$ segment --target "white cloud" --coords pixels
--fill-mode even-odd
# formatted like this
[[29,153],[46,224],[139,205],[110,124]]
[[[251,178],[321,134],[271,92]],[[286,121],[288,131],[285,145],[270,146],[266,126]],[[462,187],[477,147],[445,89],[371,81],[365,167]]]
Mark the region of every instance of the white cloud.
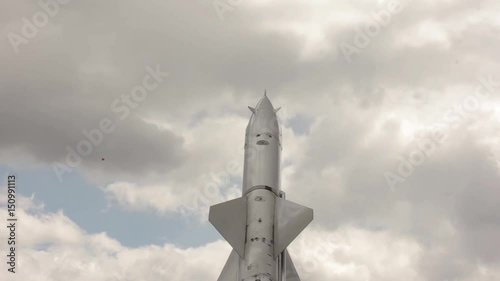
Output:
[[[159,246],[152,245],[135,248],[125,247],[105,233],[88,234],[60,212],[54,213],[47,212],[38,207],[18,210],[20,221],[18,232],[19,241],[17,274],[9,276],[10,280],[67,280],[67,279],[87,281],[128,280],[194,280],[215,280],[220,272],[230,251],[230,247],[225,241],[218,241],[194,248],[180,248],[169,243]],[[332,279],[339,280],[356,280],[363,278],[370,280],[376,278],[384,280],[399,280],[404,277],[408,280],[423,280],[416,271],[422,248],[415,240],[387,231],[369,231],[350,226],[344,226],[335,231],[328,231],[311,228],[300,235],[290,248],[291,255],[299,272],[304,280]],[[19,197],[29,203],[33,199]],[[7,214],[6,209],[2,207],[0,213]]]
[[403,48],[409,47],[416,48],[421,47],[428,44],[432,44],[439,48],[448,49],[451,47],[450,39],[447,31],[442,24],[431,20],[426,21],[422,22],[406,31],[402,31],[400,37],[397,41],[398,47]]
[[[189,1],[110,1],[96,6],[97,1],[76,1],[15,56],[6,40],[1,42],[0,67],[0,158],[19,169],[45,165],[65,157],[65,147],[81,140],[81,130],[93,128],[97,119],[110,114],[109,103],[139,82],[145,66],[160,63],[172,76],[149,98],[78,170],[89,182],[101,186],[112,203],[136,212],[154,211],[178,218],[185,215],[206,223],[208,206],[239,196],[243,158],[243,136],[249,114],[246,105],[254,105],[266,87],[275,106],[283,106],[283,187],[289,199],[315,208],[316,225],[302,236],[320,242],[327,235],[336,236],[334,254],[309,273],[310,280],[420,280],[499,281],[498,216],[500,159],[499,100],[496,93],[461,123],[424,163],[393,192],[383,178],[385,171],[398,169],[399,157],[407,157],[421,137],[427,136],[449,109],[475,91],[478,76],[498,73],[498,16],[494,1],[413,1],[349,64],[338,54],[337,43],[354,39],[355,29],[373,17],[370,13],[388,5],[388,1],[369,0],[329,1],[244,1],[225,22],[220,22],[211,6]],[[105,234],[87,234],[61,211],[50,213],[26,198],[21,198],[22,230],[24,273],[15,278],[22,280],[138,280],[215,280],[230,248],[221,241],[189,250],[170,245],[129,248]],[[37,4],[15,3],[0,11],[0,28],[6,32],[22,29],[21,17],[35,13]],[[295,135],[291,122],[297,115],[312,119],[306,134]],[[305,251],[294,258],[303,265],[316,254]]]
[[[160,246],[151,245],[137,248],[130,248],[122,245],[105,233],[88,234],[61,212],[53,213],[36,208],[25,209],[21,207],[17,212],[19,223],[17,230],[17,272],[8,276],[9,280],[38,280],[42,281],[67,280],[95,281],[152,280],[215,280],[229,253],[229,246],[223,241],[213,242],[197,248],[180,248],[171,244]],[[7,211],[3,206],[0,210],[4,222]],[[2,262],[1,270],[6,273],[6,265]],[[24,202],[29,202],[30,198],[20,197]],[[2,243],[2,252],[5,252],[6,243]],[[2,234],[2,241],[7,238]]]
[[416,268],[422,250],[418,242],[387,231],[369,231],[350,226],[344,226],[334,231],[307,230],[291,245],[289,249],[300,274],[307,280],[370,280],[374,279],[387,280],[399,280],[403,278],[414,281],[425,279],[418,275]]

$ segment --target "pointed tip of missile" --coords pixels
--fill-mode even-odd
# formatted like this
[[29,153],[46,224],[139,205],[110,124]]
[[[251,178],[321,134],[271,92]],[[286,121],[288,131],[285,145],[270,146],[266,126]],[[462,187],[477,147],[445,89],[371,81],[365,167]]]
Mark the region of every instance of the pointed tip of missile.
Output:
[[265,89],[263,97],[260,99],[255,107],[248,106],[248,107],[252,113],[256,113],[259,109],[263,109],[266,108],[271,110],[275,112],[274,113],[278,112],[281,108],[282,107],[274,108],[274,107],[269,99],[267,95],[267,89]]
[[264,95],[258,103],[255,108],[258,110],[259,109],[265,108],[269,108],[274,110],[274,108],[271,102],[267,96],[267,94],[265,91]]

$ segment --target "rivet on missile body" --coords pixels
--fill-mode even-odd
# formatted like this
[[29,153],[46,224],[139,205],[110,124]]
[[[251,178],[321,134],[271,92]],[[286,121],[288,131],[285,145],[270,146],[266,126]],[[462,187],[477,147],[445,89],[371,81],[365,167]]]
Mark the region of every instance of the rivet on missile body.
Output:
[[260,217],[258,221],[260,224],[262,221],[262,219]]

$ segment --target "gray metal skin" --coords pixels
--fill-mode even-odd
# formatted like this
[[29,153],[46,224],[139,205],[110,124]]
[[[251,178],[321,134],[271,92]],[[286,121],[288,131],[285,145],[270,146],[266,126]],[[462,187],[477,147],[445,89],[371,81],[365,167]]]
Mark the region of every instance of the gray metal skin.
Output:
[[268,98],[265,94],[254,109],[246,130],[242,196],[246,196],[248,209],[247,216],[247,226],[245,250],[245,256],[240,263],[240,280],[250,280],[273,281],[277,280],[277,262],[274,258],[274,249],[273,232],[275,205],[275,197],[280,195],[280,167],[281,145],[281,134],[275,110]]
[[259,101],[255,108],[248,107],[253,112],[246,129],[242,193],[242,197],[227,202],[212,206],[210,210],[209,220],[232,246],[233,250],[218,280],[218,281],[300,281],[292,261],[285,247],[312,221],[313,210],[295,203],[285,200],[280,184],[281,132],[276,113],[279,109],[275,109],[265,93],[263,98]]
[[281,131],[278,122],[276,111],[267,96],[265,95],[258,103],[254,109],[251,109],[253,113],[246,128],[245,143],[245,152],[243,178],[242,196],[247,195],[254,188],[262,186],[269,186],[277,196],[280,192],[280,173],[281,143]]

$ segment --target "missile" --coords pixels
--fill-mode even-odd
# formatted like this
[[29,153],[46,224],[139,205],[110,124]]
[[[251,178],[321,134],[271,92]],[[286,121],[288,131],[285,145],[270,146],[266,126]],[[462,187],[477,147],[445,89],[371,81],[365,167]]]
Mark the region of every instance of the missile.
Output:
[[281,141],[282,137],[281,131],[276,113],[280,108],[275,109],[265,93],[255,107],[249,107],[252,114],[246,129],[245,142],[245,150],[242,189],[242,197],[212,206],[209,212],[209,220],[216,229],[233,248],[217,281],[300,281],[299,277],[291,258],[286,248],[302,231],[313,219],[313,210],[285,199],[285,193],[281,191],[280,180],[280,162],[282,145]]

